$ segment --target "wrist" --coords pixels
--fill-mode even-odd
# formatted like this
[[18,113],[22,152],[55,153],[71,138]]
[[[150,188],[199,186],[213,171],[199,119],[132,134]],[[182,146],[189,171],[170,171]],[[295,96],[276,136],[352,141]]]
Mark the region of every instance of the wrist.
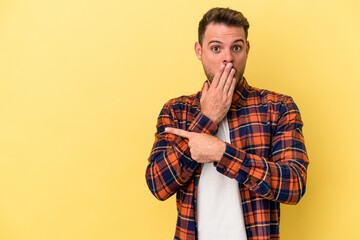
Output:
[[221,119],[218,119],[211,115],[212,114],[207,114],[206,112],[202,111],[200,112],[207,117],[213,122],[218,125],[219,125],[219,124],[221,121]]
[[216,152],[218,153],[216,158],[215,160],[216,162],[220,162],[220,160],[221,160],[224,153],[225,153],[226,147],[226,143],[221,141],[221,143],[219,145],[219,151]]

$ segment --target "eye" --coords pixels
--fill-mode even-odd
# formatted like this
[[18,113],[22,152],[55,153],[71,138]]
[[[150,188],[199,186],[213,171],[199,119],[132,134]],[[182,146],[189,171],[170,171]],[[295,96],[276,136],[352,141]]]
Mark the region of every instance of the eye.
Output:
[[233,46],[233,50],[235,51],[239,51],[243,48],[242,47],[238,45],[234,45],[236,46]]
[[211,47],[211,50],[215,52],[219,52],[220,51],[220,47],[218,46],[215,46]]

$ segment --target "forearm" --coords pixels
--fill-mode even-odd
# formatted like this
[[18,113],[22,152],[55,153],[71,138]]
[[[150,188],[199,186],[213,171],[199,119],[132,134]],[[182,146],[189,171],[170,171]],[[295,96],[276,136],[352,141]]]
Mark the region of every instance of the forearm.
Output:
[[153,150],[149,158],[149,163],[146,172],[146,178],[148,186],[153,195],[160,200],[165,200],[178,191],[193,175],[198,165],[198,163],[190,158],[187,143],[183,139],[178,137],[174,142],[174,143],[168,146],[161,147],[161,142],[158,146],[154,146]]
[[[164,132],[166,127],[176,127],[180,129],[186,129],[187,123],[183,120],[179,120],[180,117],[168,110],[165,106],[160,115],[158,120],[156,137],[149,159],[149,163],[146,170],[146,178],[148,186],[153,195],[159,199],[164,200],[168,198],[178,191],[180,188],[190,180],[199,164],[198,162],[194,161],[191,157],[187,139]],[[217,125],[204,115],[201,114],[200,110],[197,110],[193,120],[188,126],[189,126],[187,130],[195,132],[207,133],[211,134],[217,131]],[[178,120],[173,120],[177,117]]]
[[303,195],[304,195],[306,186],[306,170],[308,163],[307,154],[298,152],[295,159],[286,157],[290,153],[284,153],[279,157],[267,159],[253,154],[249,154],[229,144],[227,144],[226,150],[222,158],[217,166],[217,170],[227,176],[236,180],[263,197],[270,200],[288,204],[297,204]]

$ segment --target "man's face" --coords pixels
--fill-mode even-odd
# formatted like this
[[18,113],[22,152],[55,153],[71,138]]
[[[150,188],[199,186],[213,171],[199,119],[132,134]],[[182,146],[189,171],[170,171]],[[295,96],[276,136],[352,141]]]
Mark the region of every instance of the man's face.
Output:
[[236,71],[235,76],[237,84],[238,84],[242,77],[244,72],[247,58],[250,46],[248,41],[246,40],[244,28],[240,27],[228,26],[224,24],[210,23],[207,27],[203,38],[202,47],[197,41],[195,44],[195,52],[197,56],[202,62],[203,67],[208,80],[211,82],[223,63],[232,63]]

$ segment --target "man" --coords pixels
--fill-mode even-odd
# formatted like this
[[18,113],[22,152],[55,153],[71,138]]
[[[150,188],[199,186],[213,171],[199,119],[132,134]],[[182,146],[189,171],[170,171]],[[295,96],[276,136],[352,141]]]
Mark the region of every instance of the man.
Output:
[[170,100],[164,106],[157,121],[157,130],[146,173],[147,184],[151,192],[160,200],[164,200],[176,193],[178,216],[175,239],[219,240],[224,239],[279,239],[279,227],[280,203],[297,204],[305,192],[307,166],[309,162],[307,156],[302,133],[302,123],[299,111],[291,97],[277,93],[249,86],[243,75],[250,46],[247,40],[249,24],[246,18],[239,12],[226,8],[214,8],[207,12],[199,24],[199,38],[195,46],[195,53],[203,65],[207,80],[204,84],[202,91],[190,96],[184,96]]

